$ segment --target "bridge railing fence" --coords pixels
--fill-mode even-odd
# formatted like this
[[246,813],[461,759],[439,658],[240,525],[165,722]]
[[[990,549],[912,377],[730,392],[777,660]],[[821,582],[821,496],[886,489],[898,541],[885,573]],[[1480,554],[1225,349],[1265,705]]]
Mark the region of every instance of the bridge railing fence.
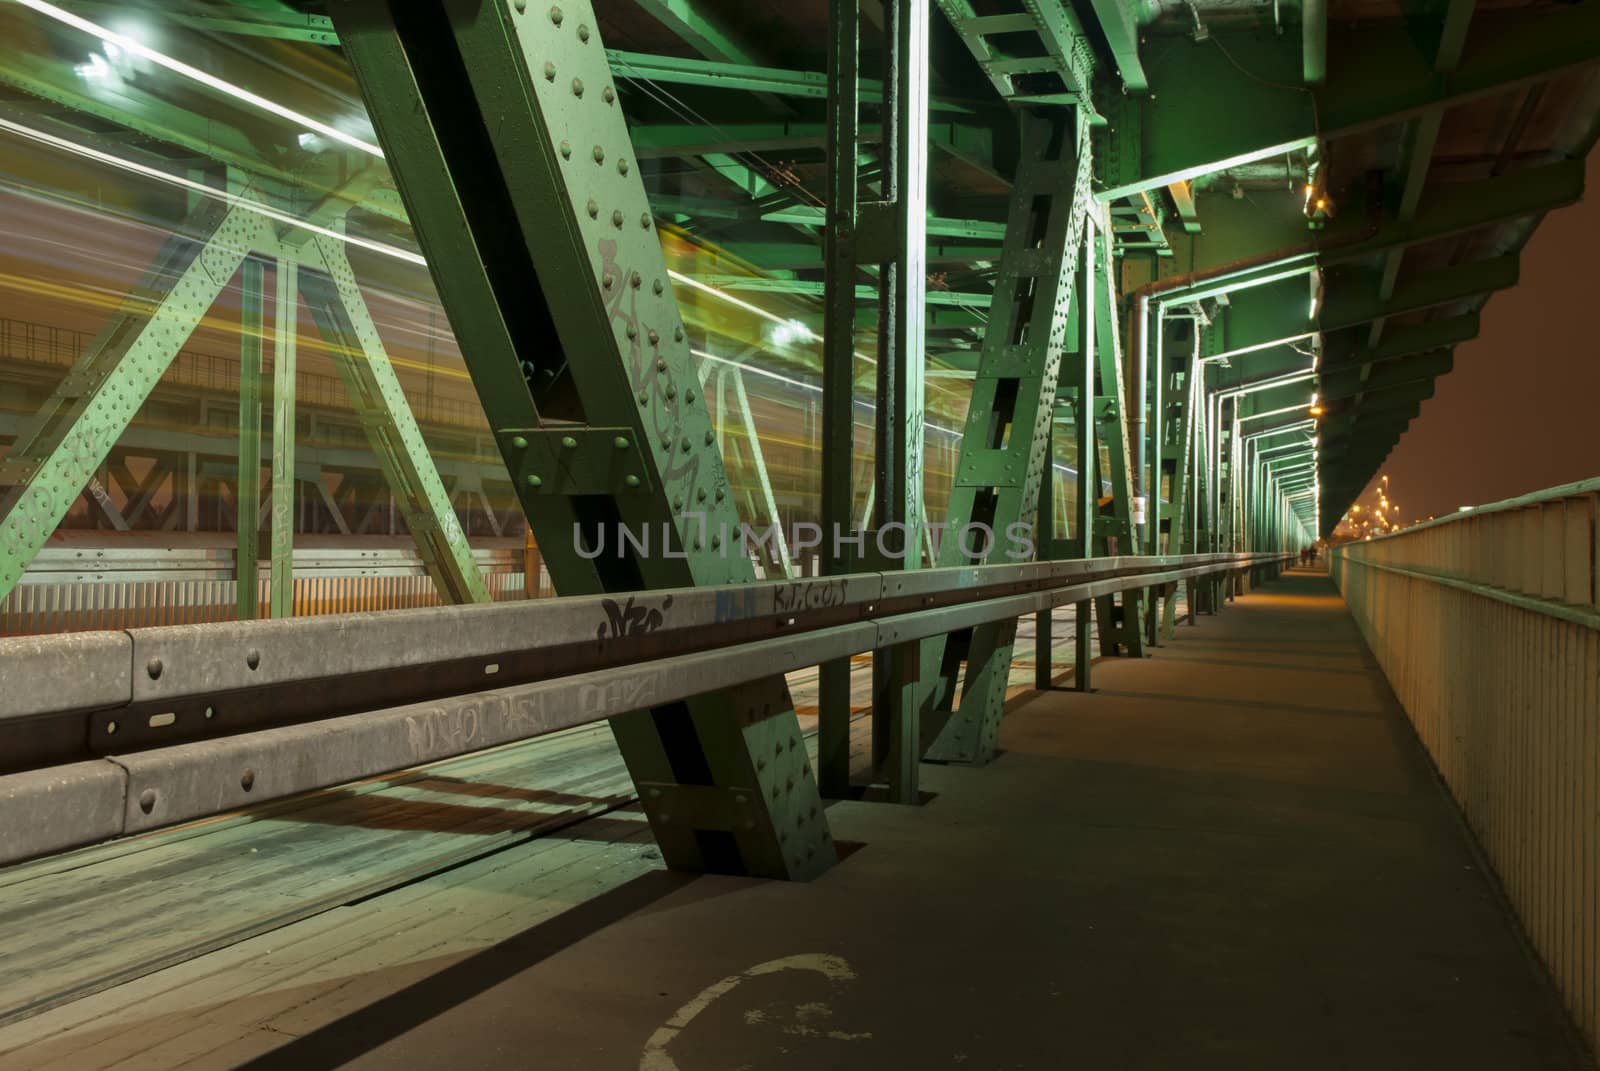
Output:
[[1600,593],[1598,587],[1600,480],[1590,480],[1467,511],[1394,534],[1335,548],[1334,578],[1424,746],[1453,794],[1530,938],[1591,1045],[1600,1037]]

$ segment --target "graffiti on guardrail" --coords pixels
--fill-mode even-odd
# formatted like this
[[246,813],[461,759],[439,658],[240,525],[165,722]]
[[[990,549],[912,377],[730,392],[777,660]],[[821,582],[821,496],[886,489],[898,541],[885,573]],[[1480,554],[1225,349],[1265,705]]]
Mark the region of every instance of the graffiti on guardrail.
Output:
[[661,627],[665,620],[665,615],[672,605],[672,596],[666,596],[658,608],[638,601],[637,597],[631,596],[622,605],[611,599],[602,600],[602,606],[608,619],[597,627],[597,637],[602,640],[629,637],[647,634]]
[[842,605],[847,601],[847,583],[843,578],[838,580],[818,583],[793,583],[778,588],[775,593],[775,609],[780,613],[808,610],[827,609]]

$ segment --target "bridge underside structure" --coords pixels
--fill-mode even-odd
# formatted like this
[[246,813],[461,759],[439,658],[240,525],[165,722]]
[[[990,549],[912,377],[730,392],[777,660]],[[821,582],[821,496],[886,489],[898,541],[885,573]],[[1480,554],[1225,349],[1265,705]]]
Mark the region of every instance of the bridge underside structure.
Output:
[[[1330,534],[1447,373],[1545,213],[1582,197],[1585,159],[1600,130],[1600,6],[1582,3],[840,0],[762,6],[713,0],[294,0],[154,3],[18,0],[0,6],[0,208],[8,237],[0,276],[0,626],[31,636],[0,640],[7,676],[0,716],[0,863],[112,849],[220,814],[409,782],[421,764],[480,763],[561,733],[539,775],[569,764],[562,823],[636,805],[637,827],[617,834],[676,872],[823,881],[854,847],[830,820],[831,800],[915,805],[980,784],[1019,688],[1093,690],[1097,654],[1133,689],[1131,667],[1281,573],[1295,554]],[[1561,553],[1592,565],[1546,594],[1594,610],[1593,507],[1561,506]],[[0,1018],[28,1016],[102,986],[39,961],[41,983],[0,1007]],[[133,975],[263,933],[254,923],[138,961]],[[773,967],[844,984],[856,968],[825,956]],[[305,574],[329,546],[359,556],[328,588]],[[362,897],[438,868],[426,859],[336,895]],[[1568,1008],[1593,1037],[1587,997],[1561,977]],[[1103,761],[1165,762],[1121,740]],[[1432,796],[1404,820],[1437,824]],[[667,1069],[668,1035],[643,1063]]]

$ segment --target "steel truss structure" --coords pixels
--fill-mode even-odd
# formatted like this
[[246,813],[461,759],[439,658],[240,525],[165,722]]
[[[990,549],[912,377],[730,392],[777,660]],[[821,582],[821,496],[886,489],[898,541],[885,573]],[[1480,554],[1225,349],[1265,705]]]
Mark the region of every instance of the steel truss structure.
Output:
[[[218,294],[240,278],[239,561],[256,561],[261,510],[270,518],[270,614],[289,608],[297,315],[308,308],[431,576],[450,602],[483,602],[487,592],[344,248],[355,222],[416,243],[432,279],[562,608],[454,612],[370,627],[398,650],[442,630],[547,629],[554,640],[487,640],[407,676],[356,659],[299,736],[272,725],[262,698],[181,745],[210,779],[247,760],[273,793],[313,787],[271,771],[336,730],[372,747],[365,759],[329,759],[316,784],[449,753],[471,708],[477,747],[601,717],[609,720],[669,866],[806,880],[836,860],[823,800],[851,795],[851,655],[871,655],[872,778],[896,803],[917,803],[922,761],[983,764],[995,756],[1021,614],[1037,614],[1036,685],[1053,687],[1050,610],[1076,608],[1075,687],[1090,689],[1094,654],[1136,657],[1172,638],[1180,614],[1212,613],[1334,525],[1476,331],[1481,303],[1518,280],[1517,252],[1545,211],[1576,200],[1598,125],[1577,91],[1600,55],[1600,18],[1592,4],[1477,11],[1471,0],[1408,7],[1376,25],[1330,23],[1326,5],[1149,5],[1041,0],[975,7],[964,0],[829,0],[826,37],[786,52],[714,0],[638,0],[638,13],[686,55],[641,52],[629,18],[599,20],[588,0],[328,0],[325,15],[170,4],[171,24],[343,52],[372,121],[372,140],[290,113],[342,147],[315,160],[267,130],[212,126],[131,84],[120,105],[55,83],[36,56],[0,62],[0,82],[59,109],[19,127],[39,139],[87,139],[108,121],[211,162],[211,192],[0,461],[0,596],[7,592],[97,471]],[[793,320],[743,305],[818,342],[818,397],[820,578],[780,534],[763,562],[785,581],[760,583],[739,522],[794,513],[775,488],[742,364],[726,360],[705,382],[686,327],[685,291],[821,299]],[[304,684],[278,660],[315,662],[335,623],[279,622],[231,641],[279,655],[178,695],[164,644],[210,639],[140,636],[27,649],[32,666],[83,669],[88,691],[47,710],[37,697],[0,716],[86,718],[92,733],[177,696],[184,712],[240,690]],[[96,825],[104,836],[196,814],[198,787],[151,776],[152,806]],[[954,471],[938,524],[928,524],[927,430],[936,405],[954,428]],[[815,770],[782,672],[821,664]],[[693,277],[669,268],[663,236],[716,245],[717,271]],[[487,706],[481,676],[490,663],[532,704]],[[735,496],[726,462],[742,436],[760,492]],[[271,481],[261,496],[266,339],[271,338]],[[165,475],[114,473],[135,513]],[[1026,531],[1036,564],[1005,563],[1011,531]],[[870,409],[871,480],[863,480],[857,419]],[[131,652],[131,682],[84,669]],[[1473,124],[1492,128],[1493,153],[1461,146]],[[240,617],[256,616],[256,583],[239,575]],[[776,54],[821,56],[824,72],[773,63]],[[117,743],[163,744],[140,729]]]

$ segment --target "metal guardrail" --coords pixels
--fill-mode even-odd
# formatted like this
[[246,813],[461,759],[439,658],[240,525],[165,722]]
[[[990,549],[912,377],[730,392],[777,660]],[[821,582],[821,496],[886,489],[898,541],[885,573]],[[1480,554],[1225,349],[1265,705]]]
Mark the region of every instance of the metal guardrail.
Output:
[[1460,806],[1538,953],[1548,966],[1570,1010],[1592,1045],[1600,1034],[1600,827],[1600,527],[1600,480],[1590,480],[1463,512],[1384,537],[1335,548],[1334,575],[1362,632],[1433,761]]
[[[0,637],[219,622],[237,620],[235,572],[236,553],[232,546],[166,543],[152,540],[143,545],[99,544],[76,541],[43,549],[20,584],[0,602]],[[297,548],[294,553],[294,613],[298,616],[433,607],[444,604],[415,547],[373,546]],[[473,555],[495,602],[526,598],[525,555],[521,547],[497,546],[476,548]],[[543,569],[539,568],[537,592],[547,594],[553,590]],[[265,591],[267,566],[260,564],[260,583]]]
[[436,609],[171,627],[0,640],[0,756],[32,755],[33,767],[0,778],[0,863],[151,828],[479,750],[738,685],[842,657],[1120,592],[1286,560],[1286,556],[1214,554],[962,567]]

